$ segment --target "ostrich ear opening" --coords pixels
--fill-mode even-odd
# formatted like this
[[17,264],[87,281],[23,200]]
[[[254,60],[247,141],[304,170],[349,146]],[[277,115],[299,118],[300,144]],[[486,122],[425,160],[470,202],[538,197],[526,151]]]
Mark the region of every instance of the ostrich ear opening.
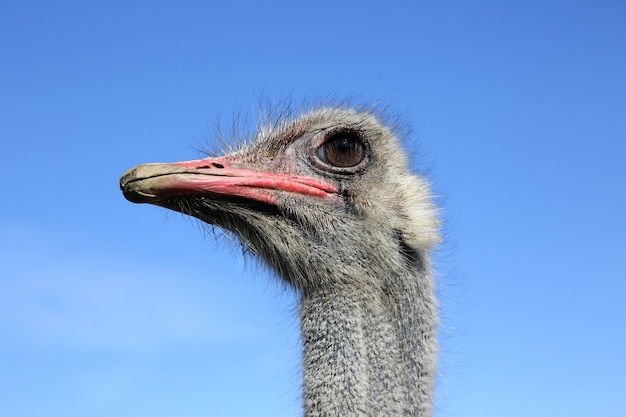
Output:
[[424,179],[412,176],[403,178],[400,185],[402,195],[404,216],[404,220],[408,224],[402,228],[404,241],[410,246],[417,249],[428,250],[440,243],[441,239],[439,233],[440,223],[438,210],[432,202],[432,198],[429,185]]

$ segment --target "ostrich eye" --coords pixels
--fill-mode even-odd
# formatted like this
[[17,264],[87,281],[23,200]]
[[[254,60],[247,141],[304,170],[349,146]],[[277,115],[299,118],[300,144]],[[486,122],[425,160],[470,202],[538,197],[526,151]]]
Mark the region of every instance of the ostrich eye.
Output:
[[361,140],[355,135],[348,133],[340,133],[330,138],[317,150],[316,154],[322,161],[335,167],[342,168],[352,167],[360,163],[363,159],[365,155],[365,148]]

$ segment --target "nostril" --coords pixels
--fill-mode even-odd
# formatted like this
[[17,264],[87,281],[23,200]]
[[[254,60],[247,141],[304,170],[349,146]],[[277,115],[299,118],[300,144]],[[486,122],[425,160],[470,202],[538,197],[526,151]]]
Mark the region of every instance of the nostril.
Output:
[[216,163],[210,162],[212,163],[209,163],[197,166],[196,169],[210,169],[214,168],[219,169],[223,169],[224,167],[224,165],[220,163]]

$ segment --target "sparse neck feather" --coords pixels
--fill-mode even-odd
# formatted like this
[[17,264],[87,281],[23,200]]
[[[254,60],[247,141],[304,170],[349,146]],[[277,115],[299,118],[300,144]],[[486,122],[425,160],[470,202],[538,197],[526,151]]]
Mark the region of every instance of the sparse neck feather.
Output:
[[437,353],[436,328],[437,317],[430,266],[421,261],[416,271],[403,270],[388,280],[388,288],[379,289],[341,287],[313,292],[304,296],[301,308],[301,324],[304,349],[304,408],[306,417],[357,416],[386,417],[407,416],[426,417],[431,416]]

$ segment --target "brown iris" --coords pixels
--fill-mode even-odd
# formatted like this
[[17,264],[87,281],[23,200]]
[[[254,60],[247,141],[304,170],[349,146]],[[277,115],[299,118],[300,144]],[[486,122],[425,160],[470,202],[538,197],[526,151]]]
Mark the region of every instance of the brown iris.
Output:
[[335,167],[342,168],[352,167],[360,163],[363,159],[365,155],[365,147],[360,139],[355,135],[351,133],[339,133],[329,138],[316,152],[317,156],[324,162]]

